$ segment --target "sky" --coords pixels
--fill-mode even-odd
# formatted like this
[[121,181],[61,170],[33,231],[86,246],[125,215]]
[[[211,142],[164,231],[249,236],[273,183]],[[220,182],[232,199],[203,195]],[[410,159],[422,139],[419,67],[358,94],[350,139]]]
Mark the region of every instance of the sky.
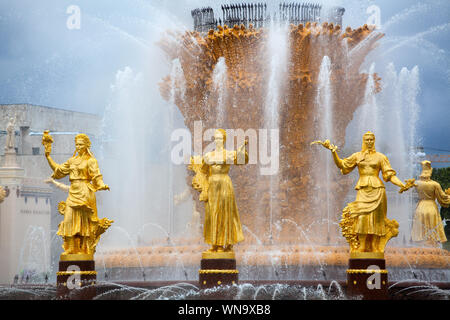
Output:
[[[191,28],[193,23],[189,12],[194,8],[210,6],[219,9],[219,2],[210,0],[197,1],[181,0],[126,0],[121,1],[99,0],[0,0],[0,104],[28,103],[72,110],[96,113],[102,115],[106,107],[111,103],[112,89],[119,71],[129,67],[136,72],[150,70],[154,76],[149,78],[148,87],[156,98],[160,76],[170,72],[168,64],[156,43],[169,28]],[[355,28],[366,23],[371,15],[366,9],[372,6],[379,7],[381,30],[385,35],[372,57],[376,62],[376,68],[382,70],[390,63],[394,63],[397,69],[419,67],[420,77],[420,92],[418,98],[420,108],[418,132],[422,138],[421,143],[427,153],[450,153],[450,50],[450,0],[410,1],[373,0],[327,1],[317,1],[327,5],[339,5],[345,8],[344,25]],[[69,29],[67,23],[73,12],[66,12],[71,5],[76,5],[80,10],[80,29]],[[228,3],[237,1],[222,1]]]

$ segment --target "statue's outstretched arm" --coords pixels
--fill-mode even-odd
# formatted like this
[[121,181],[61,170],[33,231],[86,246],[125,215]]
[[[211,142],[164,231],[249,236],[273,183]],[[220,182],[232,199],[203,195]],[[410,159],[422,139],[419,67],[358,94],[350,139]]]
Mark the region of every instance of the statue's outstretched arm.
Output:
[[248,164],[249,160],[249,157],[245,147],[248,143],[247,139],[243,142],[245,143],[240,146],[235,154],[234,164]]
[[89,174],[91,177],[92,183],[96,190],[97,191],[106,190],[110,190],[109,186],[104,183],[102,173],[101,175],[97,160],[93,157],[88,160],[88,170]]
[[402,193],[414,187],[418,185],[415,183],[415,179],[408,179],[404,182],[406,183],[402,183],[400,179],[395,176],[393,176],[390,181],[394,184],[400,187],[399,193]]
[[330,140],[326,139],[328,140],[323,141],[317,140],[319,141],[314,141],[310,144],[312,145],[315,144],[319,144],[328,149],[332,152],[333,159],[336,165],[339,169],[343,169],[344,167],[342,160],[339,157],[337,153],[338,149],[337,146],[334,145],[330,143]]
[[66,192],[68,192],[70,188],[70,186],[64,184],[56,181],[52,178],[51,177],[43,181],[47,183],[51,183],[53,184],[60,189]]
[[173,201],[174,199],[174,204],[177,205],[184,201],[188,199],[188,197],[191,193],[189,188],[186,188],[182,193],[175,195],[174,194]]
[[333,158],[334,161],[337,167],[342,170],[343,169],[344,169],[343,161],[340,159],[338,155],[336,150],[331,150]]
[[401,188],[405,187],[404,183],[396,176],[395,175],[391,177],[390,180],[391,183]]

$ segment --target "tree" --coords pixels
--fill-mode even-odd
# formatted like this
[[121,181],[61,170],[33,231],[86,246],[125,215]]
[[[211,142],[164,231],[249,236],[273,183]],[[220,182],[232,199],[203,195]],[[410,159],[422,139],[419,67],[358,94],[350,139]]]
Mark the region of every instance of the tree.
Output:
[[[445,190],[450,187],[450,167],[446,167],[448,168],[437,168],[439,169],[434,168],[432,174],[431,179],[439,183],[444,190]],[[441,214],[442,218],[449,219],[450,219],[450,207],[448,208],[441,208]]]
[[[443,189],[444,190],[445,190],[450,187],[450,167],[446,167],[448,168],[433,168],[431,179],[439,183]],[[450,219],[450,207],[448,208],[441,207],[441,212],[440,210],[441,218],[444,219]],[[446,234],[446,238],[450,240],[450,223],[447,223],[447,224],[444,229]]]

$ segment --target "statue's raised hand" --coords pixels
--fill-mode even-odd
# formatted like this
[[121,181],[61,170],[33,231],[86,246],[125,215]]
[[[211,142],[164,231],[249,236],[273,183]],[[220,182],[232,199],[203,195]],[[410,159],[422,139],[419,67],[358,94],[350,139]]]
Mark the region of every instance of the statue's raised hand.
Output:
[[96,189],[98,190],[95,191],[106,190],[110,190],[109,186],[105,184],[103,185]]
[[399,193],[402,193],[408,190],[413,187],[417,186],[417,184],[415,184],[415,179],[408,179],[407,181],[406,179],[404,186],[403,185],[399,191]]
[[316,144],[320,144],[324,147],[332,151],[333,152],[338,150],[337,146],[334,145],[330,143],[330,140],[326,139],[328,140],[322,141],[321,140],[313,141],[310,145]]
[[42,144],[45,148],[45,156],[48,157],[49,157],[52,148],[51,148],[53,141],[54,141],[52,137],[49,133],[49,130],[45,130],[43,133],[42,142]]

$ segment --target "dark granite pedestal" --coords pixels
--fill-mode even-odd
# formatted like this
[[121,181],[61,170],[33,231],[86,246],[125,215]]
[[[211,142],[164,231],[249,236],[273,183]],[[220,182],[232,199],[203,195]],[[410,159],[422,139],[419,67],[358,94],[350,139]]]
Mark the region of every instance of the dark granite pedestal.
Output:
[[232,285],[238,283],[238,271],[236,268],[236,260],[233,252],[205,252],[202,254],[201,267],[199,271],[199,284],[201,289],[209,288],[222,285]]
[[76,260],[86,258],[85,255],[67,255],[65,256],[61,256],[61,260],[59,262],[59,270],[57,273],[57,299],[82,300],[92,300],[96,295],[96,281],[97,273],[95,270],[95,260]]
[[347,296],[362,296],[362,299],[367,300],[384,300],[388,299],[388,273],[386,269],[385,258],[349,258],[349,268],[347,271]]

